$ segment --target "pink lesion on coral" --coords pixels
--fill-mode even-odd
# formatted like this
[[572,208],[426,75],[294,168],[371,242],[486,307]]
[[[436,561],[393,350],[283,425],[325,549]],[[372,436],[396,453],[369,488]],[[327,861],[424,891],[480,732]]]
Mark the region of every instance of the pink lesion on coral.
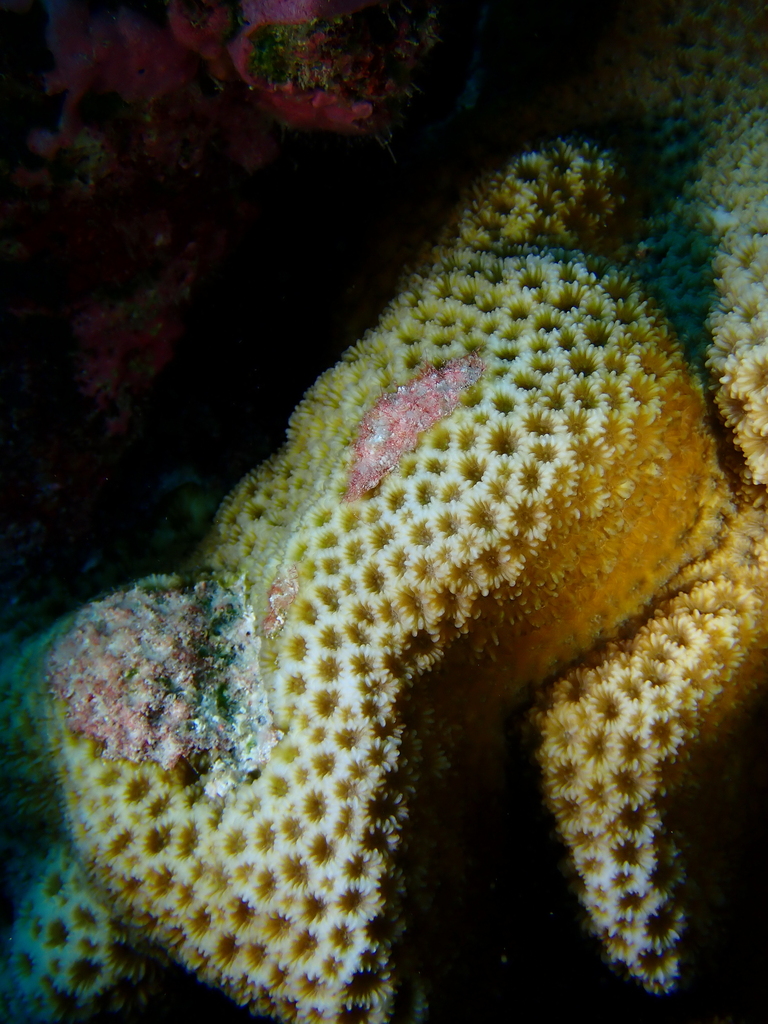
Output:
[[267,638],[273,635],[284,625],[287,611],[299,593],[299,581],[297,565],[293,564],[283,573],[278,574],[271,586],[267,596],[267,600],[270,608],[262,623],[262,632]]
[[463,392],[479,379],[485,368],[483,360],[475,354],[451,360],[440,368],[430,365],[409,383],[398,388],[396,392],[383,395],[362,420],[353,449],[353,461],[344,500],[348,502],[356,500],[379,483],[381,479],[395,468],[403,454],[415,448],[420,434],[452,412],[460,402]]

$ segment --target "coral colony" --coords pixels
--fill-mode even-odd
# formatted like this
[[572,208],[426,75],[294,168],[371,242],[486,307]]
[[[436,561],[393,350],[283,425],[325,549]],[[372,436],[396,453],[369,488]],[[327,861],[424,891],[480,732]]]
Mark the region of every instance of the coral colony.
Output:
[[[471,932],[483,901],[471,851],[474,834],[497,834],[505,719],[528,685],[550,677],[637,615],[689,563],[703,573],[707,553],[720,544],[735,497],[719,464],[702,394],[669,330],[630,275],[607,263],[591,269],[577,251],[505,251],[507,224],[517,223],[519,206],[538,224],[540,185],[557,174],[568,184],[543,237],[558,241],[592,223],[595,189],[605,195],[616,174],[606,153],[562,144],[518,158],[483,187],[459,223],[456,238],[413,278],[373,331],[315,385],[292,417],[287,446],[227,499],[197,559],[198,571],[228,593],[241,587],[246,600],[218,635],[197,606],[205,594],[129,591],[86,607],[55,643],[52,663],[58,698],[45,697],[46,682],[15,686],[0,712],[30,722],[21,735],[38,736],[34,717],[46,706],[67,821],[50,857],[24,885],[4,998],[42,1021],[56,1016],[46,993],[76,992],[83,1009],[108,1005],[127,968],[107,951],[123,941],[123,921],[140,921],[147,940],[254,1010],[286,1021],[387,1022],[398,1005],[414,1021],[455,963],[454,930]],[[669,759],[680,754],[691,691],[678,684],[648,695],[639,680],[636,713],[664,698],[669,735],[652,722],[653,750],[639,758],[630,708],[622,741],[595,740],[590,757],[616,756],[608,771],[624,780],[608,806],[619,816],[608,831],[618,859],[643,836],[645,861],[666,857],[661,816],[637,805],[637,794],[652,802]],[[610,934],[634,933],[622,962],[648,987],[672,987],[678,975],[682,878],[650,871],[615,874],[617,916]],[[231,678],[221,662],[255,657],[250,610],[261,627],[255,718],[276,742],[260,769],[244,773],[238,750],[204,742],[227,717],[210,697]],[[74,868],[54,910],[38,908],[45,892],[63,875],[61,858],[81,858],[114,899],[115,911],[56,947],[33,942],[35,934],[62,934],[81,886]],[[151,712],[137,739],[105,736],[88,694],[110,699],[121,674],[114,655],[131,677],[115,697],[119,720]],[[553,739],[556,785],[578,785],[562,735]],[[171,761],[180,743],[190,752],[171,769],[146,752],[138,761],[106,754],[125,741]],[[710,600],[723,628],[738,631],[730,606],[728,589]],[[81,940],[98,954],[99,973],[84,990]],[[598,735],[610,727],[612,701],[602,698],[589,719]],[[635,882],[647,885],[633,904],[636,925],[619,917]],[[30,758],[22,744],[10,773],[23,778]],[[120,615],[128,635],[116,638],[109,621]],[[652,911],[671,907],[664,930]],[[192,641],[208,632],[204,656]],[[593,860],[579,863],[605,878]]]
[[[764,425],[768,113],[762,4],[638,8],[626,4],[586,80],[561,90],[563,118],[649,114],[631,144],[673,182],[683,135],[689,188],[672,190],[641,225],[639,199],[618,151],[559,137],[517,154],[478,180],[467,202],[367,335],[311,387],[291,418],[285,446],[234,488],[183,576],[152,578],[100,599],[23,646],[3,668],[0,731],[6,745],[0,803],[7,898],[13,908],[0,975],[0,1017],[39,1024],[139,1009],[162,991],[161,965],[173,960],[253,1013],[287,1024],[414,1024],[433,1012],[472,953],[467,935],[487,951],[497,926],[496,878],[508,868],[501,853],[511,718],[526,731],[585,927],[614,971],[657,996],[681,988],[712,952],[724,963],[723,927],[749,949],[749,968],[764,977],[765,929],[741,934],[745,899],[724,917],[727,894],[740,885],[764,918],[765,662],[768,645],[768,437]],[[695,258],[704,237],[716,253],[710,320],[699,324],[714,403],[667,316],[643,284],[638,253],[653,252],[674,314],[675,278],[657,240],[673,226],[683,234],[669,250]],[[489,992],[470,970],[463,977],[469,1020],[481,1019]],[[522,812],[510,821],[508,848],[524,845],[530,822]],[[508,933],[518,954],[529,941],[514,915]],[[539,951],[549,978],[563,967],[548,946]],[[515,1000],[526,978],[511,977]],[[511,871],[514,892],[528,882]]]

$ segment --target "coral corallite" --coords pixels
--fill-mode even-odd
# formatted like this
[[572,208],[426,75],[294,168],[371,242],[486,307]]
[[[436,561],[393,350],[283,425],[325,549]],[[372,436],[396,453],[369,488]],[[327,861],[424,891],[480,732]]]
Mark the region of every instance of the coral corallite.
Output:
[[[0,998],[40,1020],[55,1019],[63,1002],[94,1010],[129,972],[122,959],[97,952],[123,945],[122,928],[140,929],[144,955],[158,949],[253,1010],[308,1024],[417,1019],[455,953],[440,927],[441,899],[470,917],[467,848],[478,798],[502,790],[504,721],[529,690],[643,615],[671,578],[712,550],[735,505],[717,454],[704,397],[664,319],[630,276],[603,258],[585,256],[618,205],[610,159],[590,147],[561,145],[521,157],[484,183],[458,229],[385,312],[379,325],[317,381],[291,419],[286,447],[246,479],[225,502],[195,566],[229,614],[225,635],[199,623],[201,596],[171,597],[168,581],[91,605],[57,642],[49,666],[56,697],[34,702],[26,717],[47,720],[66,821],[56,838],[67,879],[90,877],[110,910],[94,920],[91,941],[97,968],[86,980],[67,966],[77,961],[65,916],[48,930],[59,944],[55,958],[27,937],[40,929],[39,894],[50,865],[19,879],[15,945]],[[239,746],[213,740],[215,729],[242,720],[248,687],[228,686],[215,716],[198,709],[227,676],[210,650],[192,650],[206,630],[227,645],[229,673],[250,656],[246,622],[262,623],[255,687],[268,737],[257,764]],[[128,607],[127,627],[164,613],[172,652],[162,651],[154,625],[140,652],[130,636],[117,651],[108,636],[86,650],[82,631]],[[131,707],[132,741],[100,732],[68,672]],[[405,443],[384,413],[399,402],[415,424]],[[368,473],[371,427],[379,417],[385,461]],[[694,617],[708,601],[696,591],[667,614]],[[700,627],[718,633],[727,659],[729,621]],[[177,735],[167,713],[171,699],[182,702]],[[557,203],[544,193],[553,172],[561,185]],[[122,658],[133,674],[115,698]],[[23,777],[26,753],[20,742],[14,771]]]

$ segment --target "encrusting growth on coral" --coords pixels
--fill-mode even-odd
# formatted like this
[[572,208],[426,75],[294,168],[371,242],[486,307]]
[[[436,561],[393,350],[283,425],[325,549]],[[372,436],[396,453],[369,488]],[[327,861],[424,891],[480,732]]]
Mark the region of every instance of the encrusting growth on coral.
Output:
[[205,791],[221,796],[236,783],[263,766],[281,735],[272,727],[272,715],[257,671],[261,643],[252,611],[243,607],[242,595],[205,582],[184,590],[160,578],[147,585],[114,594],[85,606],[76,616],[70,629],[54,644],[48,659],[48,681],[51,692],[65,703],[68,728],[100,741],[102,759],[153,760],[167,770],[203,751],[209,760]]

